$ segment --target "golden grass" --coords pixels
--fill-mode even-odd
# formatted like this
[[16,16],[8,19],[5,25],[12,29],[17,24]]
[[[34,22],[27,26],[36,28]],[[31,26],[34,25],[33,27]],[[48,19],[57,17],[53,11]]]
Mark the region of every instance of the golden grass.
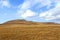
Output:
[[13,21],[9,21],[5,23],[2,25],[0,25],[0,40],[60,40],[60,25],[56,25],[55,23],[48,22],[50,23],[41,23],[29,21],[23,20],[11,20]]
[[45,25],[41,24],[35,25],[23,25],[17,24],[19,25],[14,24],[16,25],[2,25],[0,28],[0,40],[60,40],[60,25]]

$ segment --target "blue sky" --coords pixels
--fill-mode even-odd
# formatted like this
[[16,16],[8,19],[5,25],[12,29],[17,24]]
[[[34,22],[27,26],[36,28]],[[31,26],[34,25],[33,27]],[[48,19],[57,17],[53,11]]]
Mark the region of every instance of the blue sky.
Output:
[[0,23],[2,23],[9,20],[19,19],[23,19],[28,20],[40,22],[60,22],[59,19],[60,21],[60,0],[0,0]]

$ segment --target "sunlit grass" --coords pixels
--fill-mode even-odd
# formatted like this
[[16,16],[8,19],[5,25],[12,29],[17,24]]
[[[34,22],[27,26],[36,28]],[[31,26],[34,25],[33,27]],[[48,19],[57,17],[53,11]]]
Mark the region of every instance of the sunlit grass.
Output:
[[54,25],[50,26],[52,25],[45,25],[41,24],[35,25],[18,25],[14,24],[16,25],[5,25],[1,27],[0,28],[0,40],[60,40],[60,26]]

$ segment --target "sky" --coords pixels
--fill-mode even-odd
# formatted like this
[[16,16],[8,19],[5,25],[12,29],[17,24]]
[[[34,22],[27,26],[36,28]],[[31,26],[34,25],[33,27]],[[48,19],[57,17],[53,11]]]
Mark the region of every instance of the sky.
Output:
[[42,22],[56,22],[60,23],[60,0],[0,0],[0,23],[7,22],[5,21],[18,19],[23,19],[31,21]]

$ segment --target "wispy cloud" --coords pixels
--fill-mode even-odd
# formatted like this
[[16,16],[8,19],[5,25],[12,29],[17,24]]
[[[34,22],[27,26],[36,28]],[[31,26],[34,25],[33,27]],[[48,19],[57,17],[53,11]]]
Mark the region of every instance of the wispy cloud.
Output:
[[0,7],[10,7],[11,6],[8,0],[0,0]]
[[[49,21],[49,20],[60,20],[60,0],[15,0],[15,1],[14,0],[0,0],[0,19],[4,19],[5,22],[5,18],[7,20],[7,17],[8,19],[16,19],[16,18],[20,18],[21,19],[23,18],[23,19],[26,19],[26,20],[47,21],[48,20]],[[19,1],[21,1],[19,2]],[[8,13],[6,14],[6,13]],[[20,3],[21,2],[21,3]],[[9,17],[8,17],[9,16]],[[1,22],[2,22],[2,21]]]
[[[36,8],[42,8],[42,7],[47,6],[48,9],[50,6],[51,5],[51,1],[50,0],[25,0],[23,4],[20,4],[18,7],[20,9],[17,11],[18,16],[20,14],[21,17],[21,14],[25,15],[26,16],[25,18],[27,18],[29,16],[29,17],[32,17],[30,16],[31,14],[37,14],[37,12],[31,10],[31,8],[38,4],[38,6],[36,6]],[[26,13],[27,12],[27,10],[30,10],[31,12],[30,13]],[[30,15],[27,16],[27,14],[30,14]],[[33,13],[31,13],[32,11]],[[34,8],[33,9],[34,9]],[[26,14],[25,13],[26,13]]]
[[[60,19],[60,0],[24,0],[24,2],[18,6],[17,14],[19,17],[22,17],[22,18],[29,18],[29,17],[37,16],[38,15],[41,18],[46,20],[57,20]],[[1,7],[11,7],[11,4],[9,3],[9,0],[0,0],[0,5]],[[50,9],[50,7],[53,5],[53,2],[55,4],[55,7]],[[43,7],[45,7],[50,10],[46,10],[45,8],[43,9]],[[43,11],[44,9],[45,11]],[[37,8],[39,8],[37,9]],[[39,10],[38,9],[39,9]],[[42,12],[41,12],[42,11]]]
[[54,2],[56,3],[56,4],[54,8],[49,10],[45,12],[42,12],[39,17],[40,17],[46,20],[60,20],[60,1],[58,0]]

